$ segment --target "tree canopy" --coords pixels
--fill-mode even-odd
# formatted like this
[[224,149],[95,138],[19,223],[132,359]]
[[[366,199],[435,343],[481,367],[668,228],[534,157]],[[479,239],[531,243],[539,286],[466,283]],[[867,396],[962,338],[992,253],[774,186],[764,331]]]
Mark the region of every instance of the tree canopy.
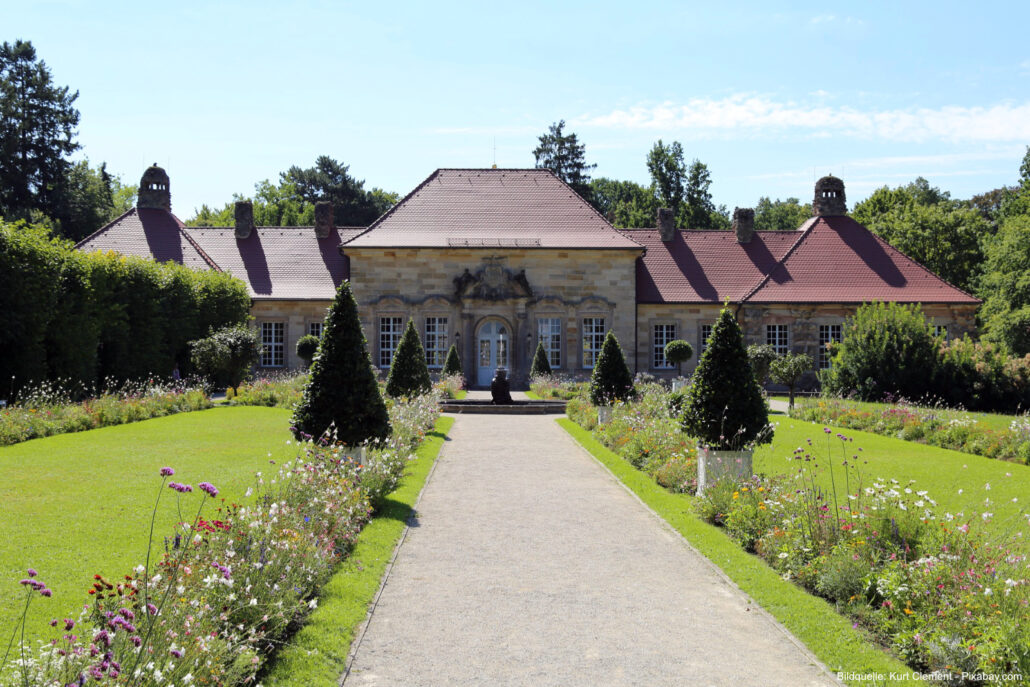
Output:
[[788,198],[782,201],[778,199],[774,201],[767,197],[761,197],[755,207],[754,230],[759,231],[769,230],[790,231],[795,231],[807,220],[812,217],[812,208],[810,204],[802,205],[798,198]]
[[340,226],[368,226],[395,202],[396,198],[377,189],[370,191],[364,190],[364,181],[355,180],[349,173],[349,167],[326,155],[322,155],[317,158],[313,167],[303,169],[295,165],[279,175],[281,185],[291,184],[297,196],[306,203],[313,205],[318,201],[325,200],[333,203],[335,225]]
[[660,138],[653,146],[647,156],[647,167],[651,177],[653,193],[661,207],[673,209],[674,215],[678,215],[686,193],[687,168],[684,162],[682,145],[676,140],[666,146]]
[[656,222],[656,214],[659,204],[652,189],[631,181],[622,181],[602,177],[591,180],[591,199],[593,206],[617,228],[639,228],[654,227]]
[[533,151],[536,167],[548,169],[586,199],[590,200],[590,170],[595,168],[597,164],[587,164],[585,160],[585,146],[580,143],[575,133],[564,133],[565,121],[561,120],[549,126],[549,130],[538,138],[539,144]]

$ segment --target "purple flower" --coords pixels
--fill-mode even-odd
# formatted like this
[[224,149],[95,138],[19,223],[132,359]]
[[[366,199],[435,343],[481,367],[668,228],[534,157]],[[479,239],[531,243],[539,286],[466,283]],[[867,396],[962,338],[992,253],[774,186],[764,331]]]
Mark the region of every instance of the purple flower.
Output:
[[165,477],[174,475],[175,473],[174,469],[170,467],[162,467],[160,470],[160,475]]
[[182,484],[175,482],[169,482],[168,487],[180,493],[187,493],[192,492],[192,486],[187,484]]
[[213,485],[207,482],[201,482],[198,486],[198,488],[206,493],[213,498],[218,495],[218,489]]
[[157,607],[153,604],[151,603],[146,604],[147,610],[150,615],[157,615],[158,611]]
[[73,629],[75,625],[74,621],[66,618],[63,622],[64,622],[64,628],[67,632]]
[[832,433],[830,429],[828,427],[824,427],[823,432],[824,430],[824,433],[828,434]]
[[142,639],[137,635],[135,635],[130,638],[131,643],[136,647],[140,646],[142,642]]
[[172,656],[177,659],[178,659],[182,658],[183,654],[180,650],[175,649],[171,649],[169,652],[171,656]]
[[48,588],[44,588],[39,591],[41,595],[48,598],[52,596],[52,591]]
[[38,573],[35,569],[31,568],[27,569],[27,574],[31,577],[36,577]]

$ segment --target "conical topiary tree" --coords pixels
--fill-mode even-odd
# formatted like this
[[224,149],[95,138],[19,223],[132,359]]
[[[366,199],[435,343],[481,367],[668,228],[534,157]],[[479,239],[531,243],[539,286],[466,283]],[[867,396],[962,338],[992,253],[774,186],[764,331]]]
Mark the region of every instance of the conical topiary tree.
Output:
[[621,348],[613,331],[609,330],[606,336],[600,353],[593,368],[590,385],[590,401],[596,406],[607,406],[618,400],[625,401],[634,395],[633,378],[628,368]]
[[319,354],[312,364],[308,384],[292,418],[293,432],[299,439],[304,435],[319,437],[333,424],[337,440],[344,444],[354,446],[370,440],[385,440],[391,431],[387,409],[379,389],[349,283],[344,281],[339,288],[325,321]]
[[531,367],[530,376],[549,376],[553,373],[549,362],[547,353],[542,342],[538,342],[538,344]]
[[695,371],[693,384],[688,391],[683,418],[684,431],[696,438],[704,445],[716,450],[738,450],[753,442],[768,443],[773,438],[768,429],[767,410],[750,364],[739,324],[726,306],[722,311]]
[[462,365],[456,345],[452,344],[448,351],[443,367],[442,371],[444,375],[463,375],[463,370]]
[[421,395],[430,391],[432,386],[424,349],[413,320],[409,319],[406,328],[394,353],[386,386],[386,393],[394,398],[404,396],[411,397]]

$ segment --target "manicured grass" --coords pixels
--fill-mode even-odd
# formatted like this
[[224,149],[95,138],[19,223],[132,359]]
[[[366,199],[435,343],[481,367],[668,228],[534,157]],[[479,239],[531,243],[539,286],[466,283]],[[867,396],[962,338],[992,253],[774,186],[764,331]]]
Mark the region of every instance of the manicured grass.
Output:
[[[938,502],[937,513],[964,511],[967,516],[988,511],[994,514],[993,523],[998,530],[1007,530],[1018,524],[1020,513],[1030,499],[1030,467],[850,429],[834,429],[828,445],[837,467],[845,457],[860,456],[856,463],[866,486],[875,480],[896,478],[904,488],[909,480],[915,480],[912,491],[927,490],[930,497]],[[808,448],[807,439],[813,440],[813,454],[822,460],[827,454],[827,438],[822,425],[792,419],[775,413],[769,417],[776,425],[773,443],[756,449],[754,457],[755,472],[769,474],[787,474],[797,469],[799,463],[787,460],[796,447]],[[846,444],[847,454],[841,454],[841,442],[834,437],[838,432],[855,440]],[[824,469],[818,480],[825,489],[831,489],[830,471]],[[838,492],[843,495],[842,471],[835,466]],[[1023,539],[1024,548],[1030,546],[1030,541]],[[992,504],[984,505],[988,497]],[[824,459],[819,466],[825,467]]]
[[[951,419],[966,419],[971,418],[984,427],[997,431],[1010,429],[1011,422],[1022,415],[966,411],[949,409],[933,409],[938,415]],[[856,401],[850,400],[844,401],[830,399],[826,402],[843,403],[860,411],[875,413],[880,413],[889,408],[898,406],[892,404]],[[797,405],[805,405],[820,402],[820,397],[797,397],[795,401]],[[787,401],[787,396],[781,397],[777,396],[777,399]],[[925,411],[929,412],[932,409],[926,408]]]
[[[0,641],[4,647],[24,603],[24,588],[16,584],[32,566],[53,591],[53,598],[35,597],[30,608],[27,635],[41,636],[49,629],[45,624],[50,618],[77,617],[95,572],[115,580],[145,561],[151,516],[161,481],[157,471],[165,465],[177,470],[172,480],[193,484],[208,480],[220,489],[219,498],[238,499],[253,482],[254,472],[268,467],[268,461],[289,455],[288,410],[262,407],[226,407],[169,416],[140,422],[34,440],[0,448]],[[163,537],[179,519],[172,490],[165,489],[154,530],[155,556],[163,547]],[[210,518],[218,504],[211,503],[204,512]]]
[[263,685],[334,686],[339,683],[356,632],[366,616],[397,543],[412,512],[412,508],[444,443],[446,435],[455,419],[442,416],[418,450],[416,460],[412,462],[397,488],[388,496],[382,510],[360,533],[355,548],[322,591],[317,609],[309,616],[305,625],[278,654],[262,679]]
[[528,399],[533,400],[543,400],[541,396],[536,393],[532,391],[526,391],[525,393]]
[[[784,625],[833,671],[841,670],[858,674],[912,673],[905,665],[887,654],[868,640],[862,632],[852,627],[852,622],[836,612],[831,604],[782,579],[760,559],[745,552],[719,529],[702,521],[694,512],[692,497],[672,493],[658,485],[647,475],[640,471],[593,439],[590,433],[568,419],[561,418],[556,421],[644,502],[663,518],[698,550],[727,574],[741,589]],[[846,681],[853,685],[876,685],[875,681]]]
[[468,392],[465,390],[459,390],[454,393],[454,400],[461,400],[466,398]]

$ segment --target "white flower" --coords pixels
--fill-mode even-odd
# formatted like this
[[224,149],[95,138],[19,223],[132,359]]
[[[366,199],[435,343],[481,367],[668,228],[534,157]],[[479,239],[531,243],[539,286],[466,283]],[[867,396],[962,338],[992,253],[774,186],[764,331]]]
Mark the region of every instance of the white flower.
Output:
[[984,594],[985,596],[989,596],[992,595],[993,592],[992,591],[989,587],[985,589]]
[[1005,580],[1005,585],[1008,587],[1013,587],[1017,585],[1016,581],[1010,578],[1009,578]]
[[960,495],[962,494],[964,490],[960,488],[959,490],[958,488],[958,494]]
[[784,559],[788,557],[790,555],[786,552],[782,552],[777,556],[781,559]]
[[249,606],[256,606],[257,604],[258,603],[256,598],[251,598],[249,604]]
[[308,603],[308,607],[311,609],[315,609],[317,606],[317,598],[312,598]]
[[989,482],[987,483],[985,483],[985,490],[990,490],[991,488],[991,486]]
[[146,571],[145,566],[141,564],[135,567],[134,570],[137,574],[142,574]]
[[992,516],[993,514],[990,512],[984,512],[982,515],[982,519],[985,521],[989,520]]
[[177,593],[181,595],[182,594],[184,594],[185,590],[185,586],[181,585],[178,585],[176,589]]

